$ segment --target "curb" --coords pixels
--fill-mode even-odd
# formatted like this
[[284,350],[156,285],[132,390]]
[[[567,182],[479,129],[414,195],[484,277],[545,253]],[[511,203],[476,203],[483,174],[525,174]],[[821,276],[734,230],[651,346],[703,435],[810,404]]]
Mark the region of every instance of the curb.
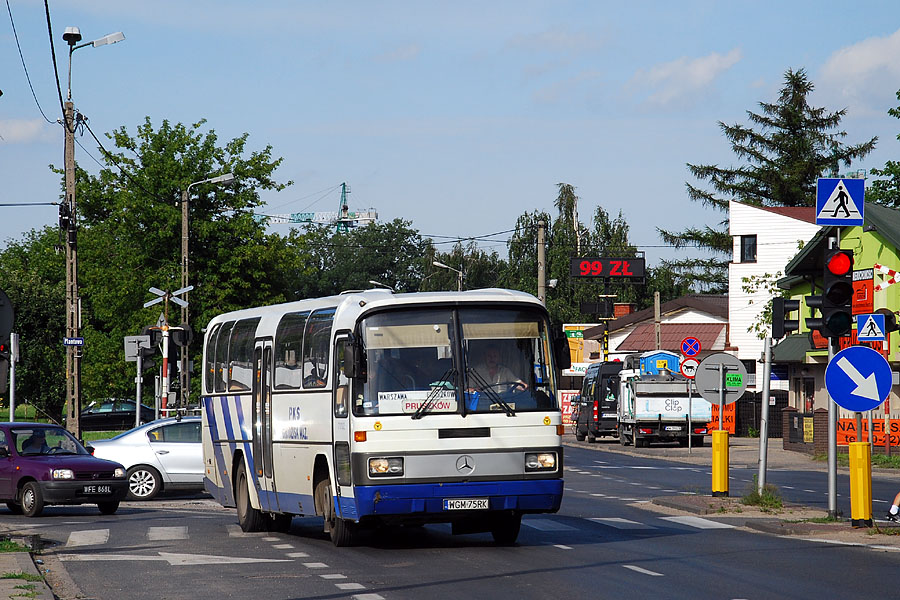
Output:
[[[42,600],[54,600],[55,596],[43,576],[39,571],[29,552],[11,552],[0,554],[0,575],[15,574],[22,574],[29,579],[12,577],[0,579],[0,598],[15,598],[19,597],[34,598]],[[39,582],[33,578],[40,578]]]

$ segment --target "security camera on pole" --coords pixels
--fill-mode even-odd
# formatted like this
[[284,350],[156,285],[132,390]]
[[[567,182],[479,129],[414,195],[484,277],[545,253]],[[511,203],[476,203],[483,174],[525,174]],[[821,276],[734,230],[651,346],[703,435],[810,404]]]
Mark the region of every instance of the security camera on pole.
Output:
[[152,287],[148,290],[159,297],[144,303],[145,308],[164,301],[164,310],[162,323],[152,328],[161,331],[162,359],[162,369],[161,410],[165,416],[168,416],[168,405],[170,384],[169,361],[169,345],[170,331],[176,330],[183,331],[182,327],[169,327],[168,322],[168,306],[169,300],[182,307],[186,307],[188,303],[177,296],[191,291],[194,286],[188,286],[171,293]]

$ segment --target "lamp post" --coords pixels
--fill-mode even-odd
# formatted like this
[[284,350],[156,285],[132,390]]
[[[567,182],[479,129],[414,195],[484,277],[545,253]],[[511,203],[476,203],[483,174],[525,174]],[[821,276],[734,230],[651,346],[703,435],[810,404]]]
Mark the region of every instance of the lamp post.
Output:
[[77,270],[77,235],[75,191],[75,166],[74,149],[75,113],[71,93],[71,74],[72,56],[75,50],[89,45],[96,47],[115,43],[124,39],[124,35],[120,31],[96,40],[78,45],[82,38],[78,27],[66,27],[63,37],[69,46],[67,99],[64,105],[64,125],[65,200],[60,206],[60,224],[66,227],[66,307],[66,337],[74,342],[66,345],[66,405],[68,413],[67,429],[79,438],[81,434],[80,418],[81,404],[81,346],[75,345],[74,340],[79,337],[80,319],[80,301],[78,293]]
[[458,291],[462,291],[463,272],[438,261],[433,261],[433,265],[437,267],[446,269],[457,273],[458,279]]
[[[189,238],[188,221],[188,207],[191,188],[200,184],[209,183],[219,185],[231,185],[235,180],[234,174],[230,172],[218,176],[202,180],[189,184],[182,194],[181,205],[182,210],[181,255],[181,289],[188,288],[188,242]],[[182,345],[181,350],[180,362],[181,376],[180,407],[186,407],[189,396],[187,372],[188,372],[188,358],[187,345]],[[187,325],[189,317],[188,310],[188,292],[185,292],[183,299],[185,303],[181,308],[181,320],[183,325]]]

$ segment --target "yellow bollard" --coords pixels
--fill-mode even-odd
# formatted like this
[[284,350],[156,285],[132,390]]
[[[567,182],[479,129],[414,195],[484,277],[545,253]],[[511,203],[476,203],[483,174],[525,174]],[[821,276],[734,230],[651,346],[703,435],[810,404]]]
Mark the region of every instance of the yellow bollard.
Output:
[[728,472],[729,454],[729,435],[727,430],[714,430],[712,433],[712,496],[729,496],[729,476]]
[[871,450],[868,442],[850,442],[849,447],[850,472],[851,514],[851,523],[853,527],[873,527],[872,512],[871,458]]

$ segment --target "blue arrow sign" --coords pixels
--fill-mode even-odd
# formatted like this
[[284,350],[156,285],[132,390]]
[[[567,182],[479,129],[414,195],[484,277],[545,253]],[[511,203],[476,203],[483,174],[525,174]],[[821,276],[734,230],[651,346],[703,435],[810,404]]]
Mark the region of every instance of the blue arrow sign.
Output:
[[886,359],[878,352],[865,346],[852,346],[837,353],[827,366],[825,374],[825,385],[830,396],[840,406],[850,411],[861,412],[873,409],[882,404],[890,392],[892,384],[892,376],[890,367]]
[[816,225],[851,226],[861,226],[864,222],[864,202],[865,180],[854,178],[845,179],[819,178],[817,182],[816,201]]
[[857,315],[857,339],[860,341],[885,341],[885,315],[877,313],[872,314],[865,314]]

